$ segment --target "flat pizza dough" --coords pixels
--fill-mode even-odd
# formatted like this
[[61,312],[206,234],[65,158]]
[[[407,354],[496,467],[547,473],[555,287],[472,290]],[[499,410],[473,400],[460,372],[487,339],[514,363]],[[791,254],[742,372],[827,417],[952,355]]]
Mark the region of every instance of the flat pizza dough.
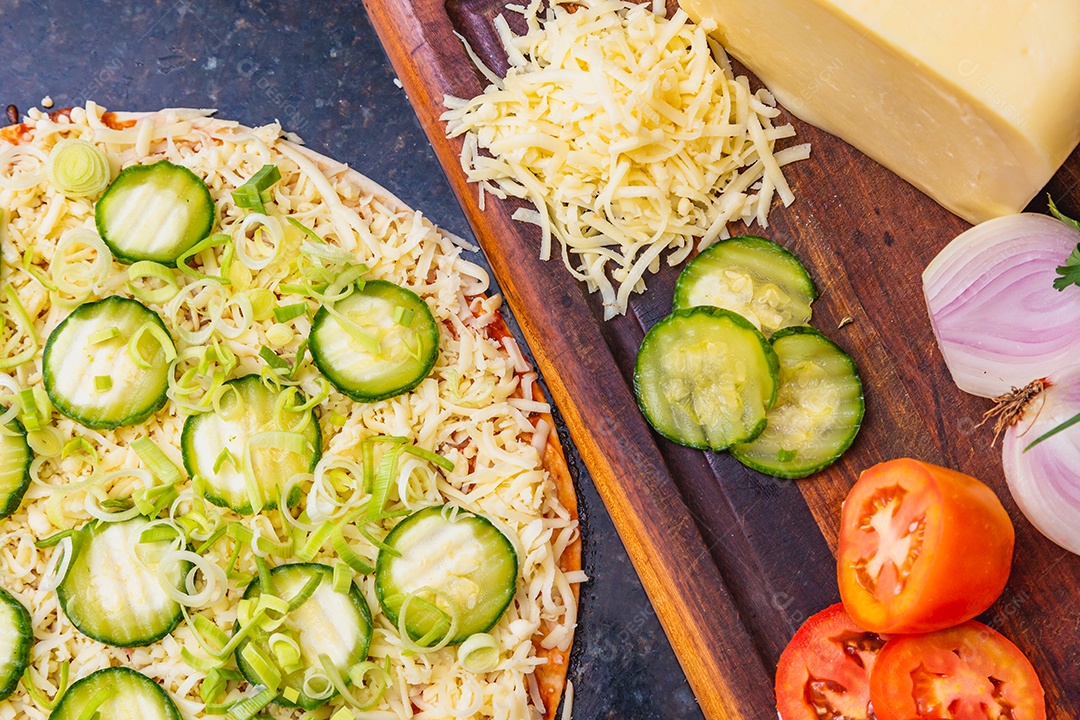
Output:
[[[285,138],[277,124],[251,129],[200,110],[170,109],[152,113],[111,113],[91,103],[86,107],[30,115],[25,123],[0,129],[0,207],[3,211],[1,284],[12,288],[41,342],[78,303],[112,295],[131,296],[126,266],[113,261],[81,299],[50,289],[40,280],[59,270],[58,246],[74,232],[94,231],[93,198],[66,198],[49,184],[43,161],[58,139],[81,138],[104,150],[115,174],[123,167],[166,159],[189,168],[207,183],[218,210],[213,232],[230,234],[235,245],[272,258],[262,269],[232,261],[229,287],[175,272],[180,299],[146,304],[162,316],[180,352],[175,379],[216,340],[237,357],[230,378],[261,370],[260,347],[293,359],[311,324],[305,316],[286,323],[248,313],[255,290],[271,291],[275,303],[298,302],[280,287],[296,280],[297,261],[308,238],[285,218],[294,219],[368,268],[365,279],[384,279],[410,288],[428,303],[441,329],[440,357],[431,375],[409,394],[370,404],[355,403],[332,389],[318,408],[324,456],[355,462],[362,438],[398,434],[455,462],[453,472],[439,473],[419,462],[398,476],[389,507],[403,510],[449,502],[491,518],[516,544],[520,567],[517,592],[509,610],[490,632],[500,644],[500,663],[492,673],[470,673],[460,666],[453,647],[417,656],[404,652],[396,630],[381,613],[368,576],[356,577],[376,619],[369,659],[390,666],[390,685],[375,709],[389,719],[414,715],[533,720],[554,718],[563,694],[577,614],[578,585],[583,580],[576,494],[554,423],[536,378],[499,314],[500,297],[487,295],[488,273],[462,256],[462,241],[437,228],[382,187],[348,167]],[[53,414],[49,430],[63,446],[81,437],[100,455],[97,466],[47,456],[36,464],[34,481],[19,511],[0,523],[0,583],[31,609],[37,643],[30,672],[40,687],[56,686],[62,662],[70,662],[72,680],[113,664],[131,667],[159,681],[187,716],[205,717],[199,689],[203,675],[183,662],[180,649],[200,650],[187,622],[158,643],[129,651],[102,645],[78,633],[57,606],[56,595],[39,587],[52,551],[34,548],[33,541],[87,521],[79,482],[139,464],[130,442],[149,435],[179,467],[179,432],[187,412],[172,389],[167,406],[140,426],[95,432]],[[279,167],[283,179],[271,188],[266,221],[235,205],[230,193],[267,163]],[[41,347],[30,361],[0,371],[0,397],[41,385]],[[283,536],[287,522],[271,513],[249,517],[211,507],[221,522],[238,522],[263,535]],[[214,605],[190,609],[230,629],[243,586],[234,583]],[[22,686],[6,703],[21,717],[46,718]],[[324,389],[317,369],[307,361],[297,375],[299,388],[310,398]],[[94,250],[69,244],[64,262],[93,264]],[[14,347],[30,339],[10,335],[18,325],[8,322],[2,340]],[[119,479],[102,487],[114,498],[128,490]],[[237,570],[252,572],[255,559],[242,551]],[[328,543],[314,560],[331,563],[337,558]],[[225,567],[228,553],[211,548],[206,556]],[[221,258],[211,253],[203,270],[218,271]],[[213,326],[202,346],[189,340]],[[241,684],[230,683],[229,699],[242,695]],[[376,534],[385,534],[394,523],[384,520]],[[6,302],[5,318],[16,311]]]

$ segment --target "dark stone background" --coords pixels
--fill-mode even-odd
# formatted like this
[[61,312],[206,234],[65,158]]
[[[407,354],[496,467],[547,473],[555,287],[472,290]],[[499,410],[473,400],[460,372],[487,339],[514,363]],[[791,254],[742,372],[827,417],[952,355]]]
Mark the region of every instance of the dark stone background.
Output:
[[[166,106],[217,107],[220,116],[254,126],[278,119],[284,128],[302,136],[311,147],[357,168],[447,229],[471,239],[471,232],[381,48],[360,2],[113,0],[86,2],[51,0],[0,0],[0,103],[26,110],[49,94],[57,107],[81,104],[89,98],[113,110],[155,110]],[[592,580],[583,589],[578,635],[570,672],[576,693],[575,719],[701,718],[695,701],[593,485],[573,451],[585,524],[585,568]]]

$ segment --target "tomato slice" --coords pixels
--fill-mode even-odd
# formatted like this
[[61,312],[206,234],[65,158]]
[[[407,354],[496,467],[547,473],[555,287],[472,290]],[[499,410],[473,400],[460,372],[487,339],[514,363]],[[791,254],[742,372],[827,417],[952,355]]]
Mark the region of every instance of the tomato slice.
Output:
[[802,625],[781,655],[777,669],[775,689],[780,720],[871,720],[869,678],[878,652],[885,643],[884,639],[857,626],[848,615],[842,604],[838,603],[811,617]]
[[852,619],[863,628],[882,633],[926,633],[950,627],[970,619],[987,609],[1002,593],[1010,572],[1015,533],[1009,516],[992,490],[978,480],[962,473],[911,459],[898,459],[878,464],[864,471],[846,499],[842,514],[838,556],[838,578],[841,598]]
[[874,709],[879,720],[910,720],[915,717],[948,720],[1045,720],[1046,712],[1043,688],[1030,662],[1014,644],[991,628],[976,621],[970,621],[956,627],[930,634],[893,637],[879,654],[873,668],[870,683]]

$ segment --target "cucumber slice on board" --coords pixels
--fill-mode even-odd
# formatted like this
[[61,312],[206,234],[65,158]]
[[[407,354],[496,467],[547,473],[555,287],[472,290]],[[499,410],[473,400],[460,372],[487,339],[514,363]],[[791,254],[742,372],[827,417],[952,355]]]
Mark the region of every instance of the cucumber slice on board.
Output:
[[[406,630],[414,641],[431,638],[429,645],[442,641],[450,629],[448,615],[457,615],[458,627],[445,644],[459,644],[475,633],[486,632],[500,620],[515,594],[519,560],[512,542],[485,517],[460,510],[453,514],[448,506],[436,506],[421,510],[405,518],[387,536],[383,543],[392,550],[381,549],[378,556],[376,574],[376,595],[387,617],[395,626],[399,626],[400,610],[407,594],[417,594],[406,609]],[[433,604],[443,612],[431,610]]]
[[[321,698],[313,698],[303,692],[304,674],[310,668],[322,670],[319,654],[326,654],[348,682],[347,668],[366,659],[372,635],[372,619],[367,603],[354,583],[350,583],[347,593],[333,590],[333,568],[315,563],[294,563],[279,566],[271,570],[275,595],[289,602],[313,578],[322,577],[313,594],[296,609],[289,612],[284,621],[274,632],[285,632],[295,640],[299,647],[302,667],[289,673],[282,673],[281,692],[290,687],[298,692],[298,697],[294,702],[279,694],[275,701],[279,705],[314,710],[332,699],[337,693]],[[244,650],[251,643],[255,643],[265,658],[275,658],[268,644],[268,632],[256,631],[251,637],[238,645],[235,656],[240,670],[251,683],[259,685],[259,679],[252,665],[243,658]],[[244,598],[255,601],[263,594],[260,579],[256,577],[245,591]]]
[[[309,338],[309,349],[317,367],[340,392],[359,402],[372,402],[402,394],[413,389],[430,373],[438,357],[439,337],[438,327],[427,304],[410,290],[386,281],[377,280],[366,282],[363,289],[334,304],[333,311],[324,306],[315,314]],[[336,315],[344,316],[349,323],[344,325]],[[366,336],[366,340],[357,339],[359,335]]]
[[14,420],[5,426],[5,431],[0,433],[0,519],[8,517],[17,510],[30,484],[29,470],[33,456],[27,441],[25,429],[18,420]]
[[[162,589],[156,570],[156,562],[173,544],[169,541],[140,543],[140,536],[150,521],[140,516],[128,521],[113,523],[91,522],[73,534],[73,556],[68,572],[57,589],[59,603],[72,624],[85,635],[104,644],[123,647],[146,646],[172,632],[182,619],[182,607]],[[184,590],[184,577],[190,567],[189,563],[175,563],[166,580],[179,590]]]
[[55,708],[49,716],[49,720],[80,720],[97,716],[104,720],[181,720],[181,716],[176,706],[165,690],[154,680],[132,669],[124,667],[110,667],[93,673],[75,682],[64,694]]
[[860,428],[864,412],[863,388],[854,361],[834,343],[811,327],[792,327],[777,332],[770,341],[779,359],[779,388],[776,402],[766,415],[767,424],[763,433],[750,443],[734,445],[730,451],[740,462],[758,471],[781,478],[795,479],[807,476],[832,464],[852,443]]
[[701,449],[723,450],[736,443],[750,441],[762,432],[766,423],[766,413],[775,400],[778,382],[778,362],[776,354],[763,335],[747,320],[734,312],[712,307],[696,307],[676,311],[650,329],[643,341],[636,360],[634,383],[638,403],[650,425],[662,435],[680,444]]
[[[200,478],[196,486],[214,504],[230,507],[241,514],[251,514],[259,509],[276,507],[280,486],[296,474],[311,472],[321,456],[321,430],[313,409],[306,411],[306,420],[298,413],[283,409],[279,420],[276,404],[281,393],[270,388],[255,374],[228,381],[224,386],[233,389],[222,395],[221,410],[187,417],[181,439],[183,462],[190,476]],[[248,443],[258,436],[271,440],[270,447]],[[276,439],[263,433],[289,433]],[[290,431],[302,422],[304,426],[297,432]],[[245,463],[250,463],[250,472],[244,471]],[[293,441],[294,447],[289,449],[286,441]],[[301,395],[298,402],[307,401]]]
[[4,589],[0,588],[0,701],[6,699],[15,691],[24,672],[29,663],[30,651],[33,641],[33,628],[31,616],[22,603]]
[[[87,427],[95,429],[108,429],[139,424],[163,407],[167,399],[169,362],[167,358],[175,350],[171,345],[166,349],[157,335],[144,329],[148,325],[154,325],[168,338],[167,329],[159,316],[136,300],[114,296],[81,305],[53,330],[46,344],[43,355],[43,381],[50,400],[61,413]],[[139,338],[134,349],[129,345],[138,332]],[[96,378],[108,378],[107,383],[99,384]]]
[[215,218],[215,206],[206,184],[188,168],[164,160],[148,165],[134,165],[121,171],[97,202],[95,211],[98,233],[119,262],[129,263],[145,259],[174,267],[178,257],[209,235]]
[[730,310],[744,316],[768,337],[781,328],[806,324],[811,319],[811,304],[817,296],[817,291],[806,269],[792,253],[769,239],[751,236],[742,236],[720,241],[710,246],[690,262],[680,275],[676,285],[674,309],[683,309],[698,306],[712,306]]

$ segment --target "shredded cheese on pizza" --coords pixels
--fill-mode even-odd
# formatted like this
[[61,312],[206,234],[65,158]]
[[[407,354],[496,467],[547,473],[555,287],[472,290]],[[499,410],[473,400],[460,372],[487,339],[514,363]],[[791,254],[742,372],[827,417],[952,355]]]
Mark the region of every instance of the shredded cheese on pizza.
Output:
[[779,112],[768,90],[751,91],[747,77],[735,77],[723,49],[708,39],[709,27],[691,25],[681,9],[669,20],[649,7],[622,0],[584,0],[552,4],[542,17],[540,0],[535,0],[520,11],[528,30],[515,36],[503,14],[494,20],[510,66],[504,79],[489,70],[468,50],[491,84],[473,99],[445,98],[448,136],[463,137],[461,163],[470,180],[479,184],[481,208],[486,194],[524,199],[536,209],[518,208],[514,218],[541,227],[541,258],[549,259],[555,238],[569,272],[602,296],[606,319],[625,313],[631,293],[645,291],[645,272],[657,272],[664,251],[671,266],[684,261],[692,251],[729,236],[727,224],[736,221],[766,225],[775,194],[788,206],[795,199],[781,168],[809,156],[808,143],[777,150],[776,142],[796,135],[792,125],[772,125]]
[[[375,620],[369,660],[389,668],[389,687],[374,708],[355,717],[377,720],[448,717],[535,720],[546,713],[536,701],[534,669],[547,661],[536,648],[568,653],[577,619],[574,585],[586,579],[581,571],[563,572],[559,557],[578,538],[577,516],[562,505],[541,459],[550,426],[538,417],[550,409],[531,395],[535,379],[515,346],[487,332],[498,313],[499,297],[481,298],[490,285],[485,270],[463,258],[455,239],[391,197],[360,185],[345,165],[328,167],[299,146],[284,141],[278,124],[252,129],[208,117],[209,111],[171,110],[149,116],[116,114],[113,126],[103,121],[103,109],[90,103],[56,118],[34,111],[28,116],[26,149],[0,167],[2,273],[0,284],[14,291],[19,307],[4,297],[1,339],[13,353],[33,346],[31,335],[43,341],[78,302],[131,293],[126,267],[112,260],[95,236],[93,201],[62,196],[38,174],[42,159],[60,139],[81,138],[103,149],[113,169],[164,159],[188,167],[207,183],[219,212],[214,231],[231,235],[253,261],[231,263],[229,286],[176,273],[180,292],[167,302],[145,304],[162,316],[178,347],[173,380],[198,359],[201,347],[217,341],[237,356],[236,376],[260,372],[263,345],[292,358],[311,327],[306,315],[281,324],[267,310],[267,292],[275,305],[294,276],[305,234],[277,216],[291,216],[371,270],[365,277],[385,279],[413,290],[427,302],[441,330],[440,354],[433,372],[410,394],[360,405],[332,389],[319,407],[324,443],[323,465],[359,463],[361,440],[377,435],[401,436],[454,462],[448,473],[416,458],[401,461],[391,489],[391,508],[409,510],[446,502],[491,518],[513,541],[521,563],[517,591],[510,608],[490,633],[498,642],[499,661],[493,672],[469,673],[457,661],[454,648],[413,655],[379,608],[372,577],[356,576]],[[140,475],[113,472],[142,467],[131,441],[147,434],[178,467],[186,391],[173,382],[166,407],[139,426],[95,432],[56,413],[46,429],[29,435],[35,454],[31,486],[18,512],[0,522],[0,583],[31,610],[35,636],[29,674],[40,691],[56,692],[61,664],[69,661],[72,681],[107,666],[127,665],[161,682],[186,718],[208,717],[198,689],[205,676],[181,660],[182,648],[202,654],[187,622],[148,647],[125,649],[106,646],[81,635],[59,609],[56,593],[39,588],[55,549],[36,549],[34,541],[90,521],[85,499],[93,487],[116,499],[138,487]],[[246,213],[232,202],[231,192],[267,163],[277,165],[283,179],[274,186],[270,217]],[[20,391],[42,387],[40,347],[32,359],[0,372],[0,410],[18,405]],[[259,537],[286,538],[292,529],[276,512],[243,517],[227,509],[200,505],[212,522],[241,522]],[[210,606],[191,609],[231,633],[243,587],[232,585]],[[48,714],[26,691],[25,684],[0,706],[0,719],[44,720]],[[41,283],[61,263],[87,282],[80,299]],[[300,368],[296,385],[310,398],[326,392],[325,382],[310,362]],[[198,500],[187,479],[174,511],[183,512]],[[223,568],[228,563],[227,548],[219,543],[203,555]],[[356,541],[356,553],[373,566],[378,548]],[[254,574],[254,553],[245,548],[236,569]],[[306,717],[329,718],[343,703],[334,701]],[[298,719],[303,713],[271,705],[264,713]],[[20,309],[24,311],[34,331],[18,338]],[[313,560],[331,564],[336,557],[328,544]],[[245,684],[231,683],[227,702],[249,691]],[[212,253],[202,257],[206,274],[220,270]],[[96,465],[88,460],[87,447],[99,456]],[[394,524],[384,520],[381,535]]]

